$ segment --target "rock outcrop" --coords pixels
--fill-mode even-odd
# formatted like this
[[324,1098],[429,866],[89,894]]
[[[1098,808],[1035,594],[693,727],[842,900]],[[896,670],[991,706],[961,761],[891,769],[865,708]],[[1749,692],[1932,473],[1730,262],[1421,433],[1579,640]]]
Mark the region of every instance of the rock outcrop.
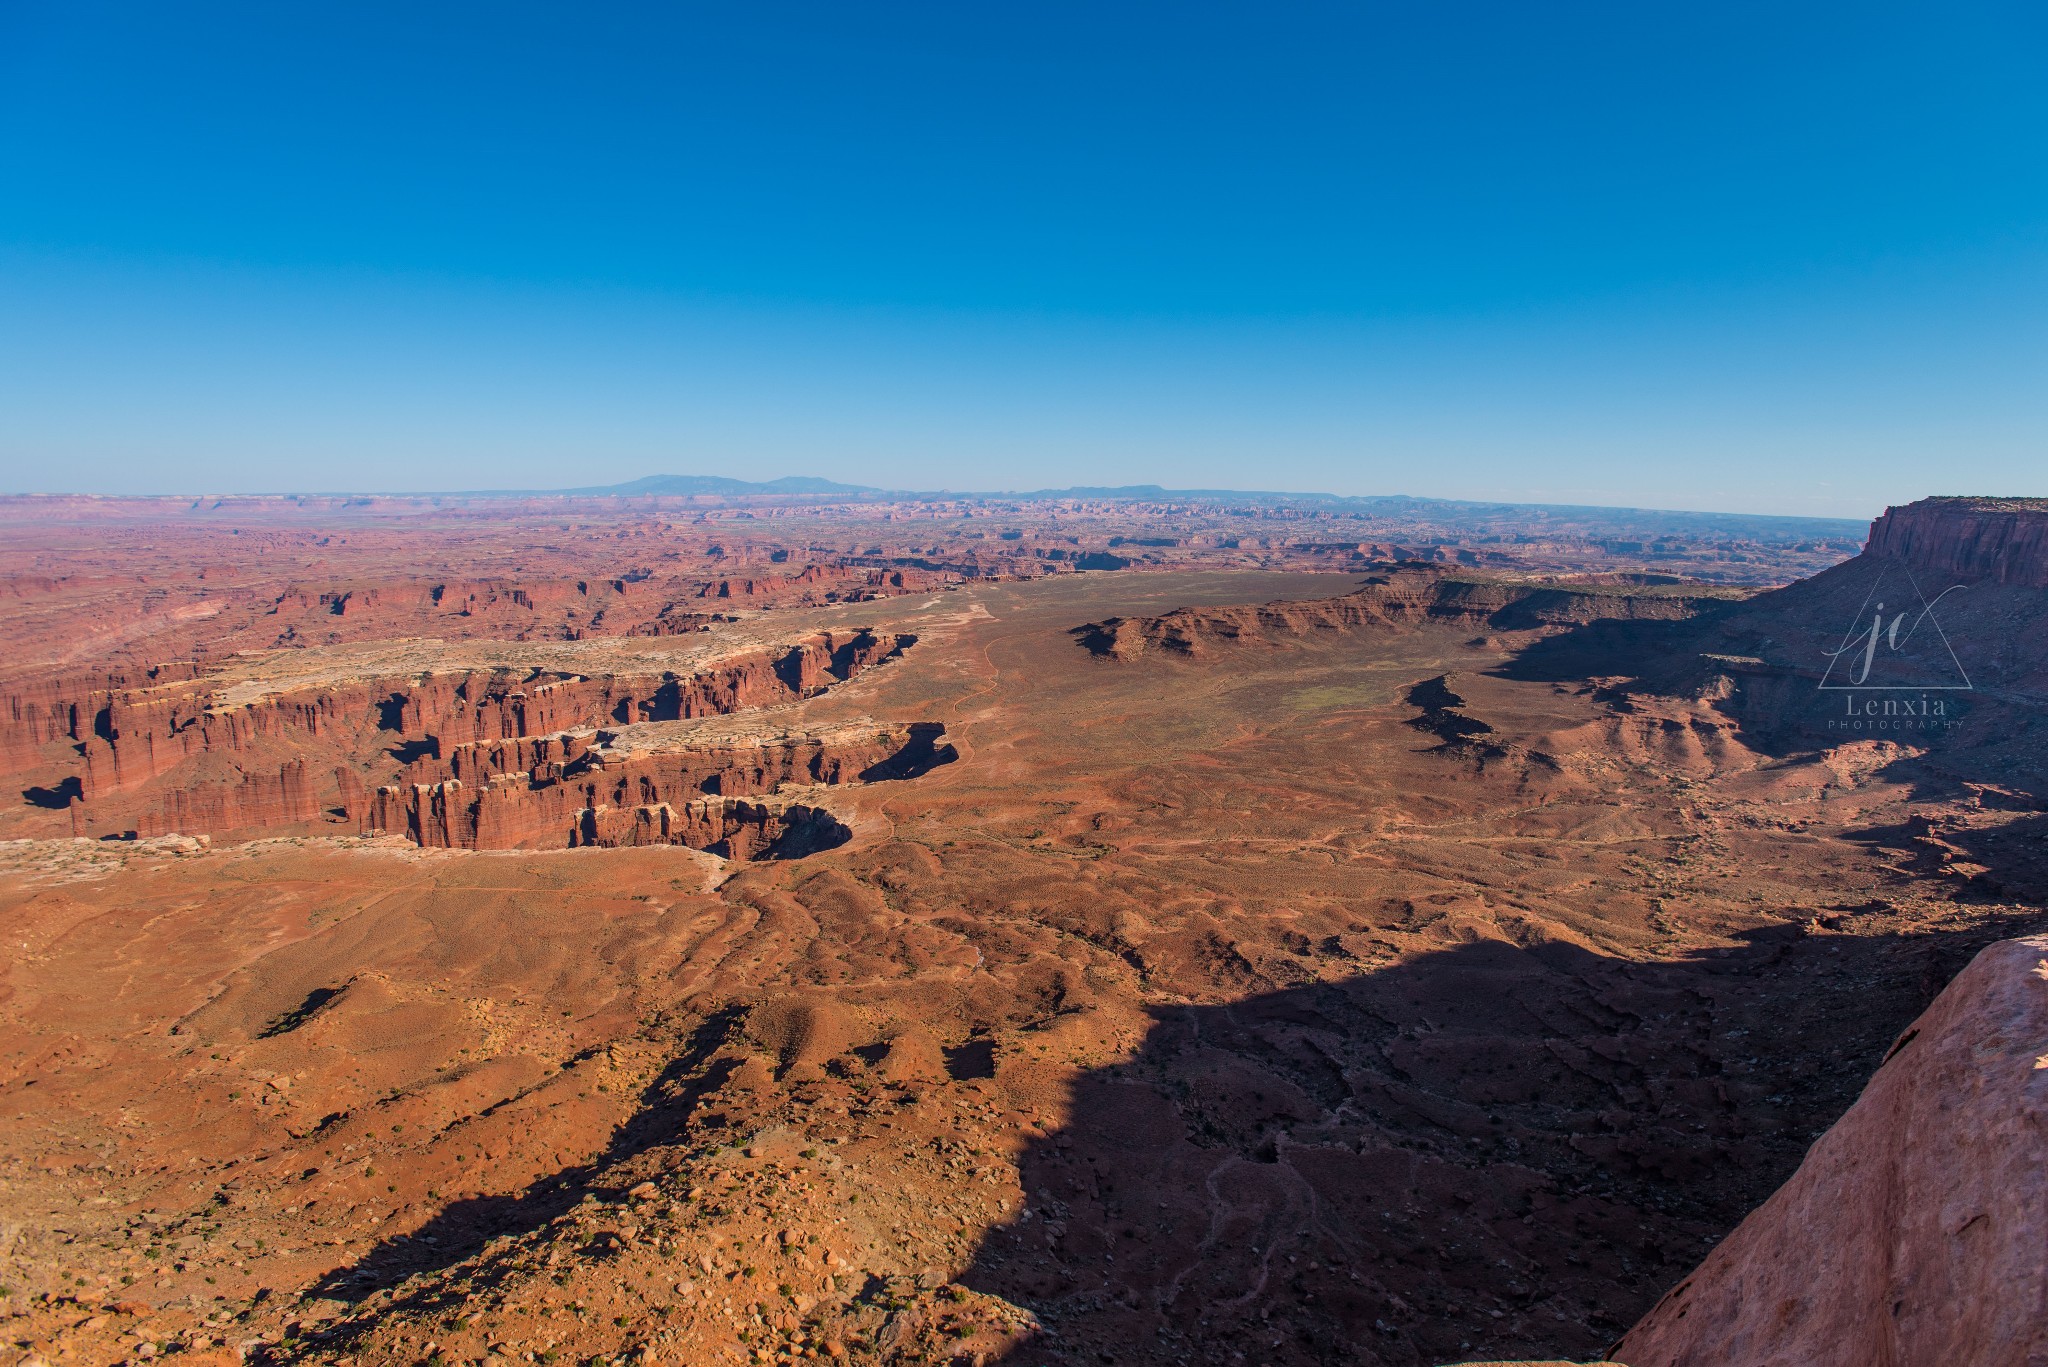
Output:
[[1855,1105],[1814,1146],[1797,1172],[1619,1342],[1609,1355],[1637,1367],[1919,1367],[1924,1364],[2020,1367],[2048,1360],[2048,1194],[2040,1177],[2048,1162],[2048,936],[2008,940],[1981,952],[1898,1041]]
[[1873,523],[1864,554],[1904,562],[1914,567],[1967,580],[1986,580],[2037,588],[2048,587],[2048,499],[1935,497],[1888,509]]

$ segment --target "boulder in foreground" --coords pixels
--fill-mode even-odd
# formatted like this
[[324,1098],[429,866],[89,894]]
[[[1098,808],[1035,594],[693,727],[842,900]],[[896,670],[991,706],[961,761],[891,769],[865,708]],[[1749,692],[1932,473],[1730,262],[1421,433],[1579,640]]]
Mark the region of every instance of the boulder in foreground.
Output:
[[2003,941],[1981,952],[1903,1035],[1852,1108],[1816,1143],[1796,1173],[1614,1347],[1610,1355],[1635,1367],[1914,1367],[1927,1364],[2017,1367],[2048,1361],[2048,1062],[2048,935]]

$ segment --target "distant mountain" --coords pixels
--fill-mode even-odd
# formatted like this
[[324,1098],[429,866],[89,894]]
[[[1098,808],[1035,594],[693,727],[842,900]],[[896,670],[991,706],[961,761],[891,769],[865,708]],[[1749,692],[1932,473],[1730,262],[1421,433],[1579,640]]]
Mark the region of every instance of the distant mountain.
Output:
[[813,477],[790,476],[767,481],[752,481],[720,476],[654,475],[616,485],[578,488],[557,491],[564,494],[590,496],[675,495],[774,495],[778,494],[857,495],[881,492],[866,486],[851,485]]
[[972,500],[1033,502],[1068,499],[1316,505],[1361,516],[1435,518],[1453,526],[1506,517],[1530,519],[1533,532],[1546,523],[1569,523],[1571,533],[1649,540],[1665,535],[1758,537],[1768,540],[1852,538],[1859,541],[1867,525],[1861,520],[1778,515],[1693,512],[1599,506],[1504,503],[1392,495],[1352,496],[1313,492],[1167,488],[1154,484],[1119,486],[1081,486],[1030,491],[895,491],[798,475],[758,482],[721,476],[655,475],[616,485],[549,491],[556,494],[582,496],[687,495],[950,501]]
[[[1219,495],[1223,491],[1186,491],[1170,490],[1158,485],[1130,485],[1126,486],[1074,486],[1066,488],[1016,492],[989,496],[1039,500],[1069,498],[1154,500],[1175,497],[1204,497]],[[1261,495],[1239,494],[1239,496],[1265,497]]]

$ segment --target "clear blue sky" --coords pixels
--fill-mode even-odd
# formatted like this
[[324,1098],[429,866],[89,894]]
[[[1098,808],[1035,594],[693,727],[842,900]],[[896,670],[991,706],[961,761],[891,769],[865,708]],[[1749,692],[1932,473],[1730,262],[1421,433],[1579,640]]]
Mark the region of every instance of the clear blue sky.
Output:
[[0,489],[127,491],[549,487],[667,473],[812,474],[901,487],[995,488],[1127,481],[1858,515],[1929,492],[2048,493],[2048,14],[2037,5],[1019,5],[63,4],[0,0]]

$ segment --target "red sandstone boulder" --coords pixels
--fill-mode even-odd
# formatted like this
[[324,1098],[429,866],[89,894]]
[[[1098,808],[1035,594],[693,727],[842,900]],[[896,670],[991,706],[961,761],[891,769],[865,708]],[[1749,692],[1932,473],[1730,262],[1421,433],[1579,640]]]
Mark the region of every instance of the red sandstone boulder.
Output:
[[1612,1356],[1635,1367],[2015,1367],[2048,1361],[2048,1014],[2048,936],[2008,940],[1983,951],[1901,1038],[1853,1107],[1816,1143],[1792,1179],[1751,1215],[1615,1347]]

